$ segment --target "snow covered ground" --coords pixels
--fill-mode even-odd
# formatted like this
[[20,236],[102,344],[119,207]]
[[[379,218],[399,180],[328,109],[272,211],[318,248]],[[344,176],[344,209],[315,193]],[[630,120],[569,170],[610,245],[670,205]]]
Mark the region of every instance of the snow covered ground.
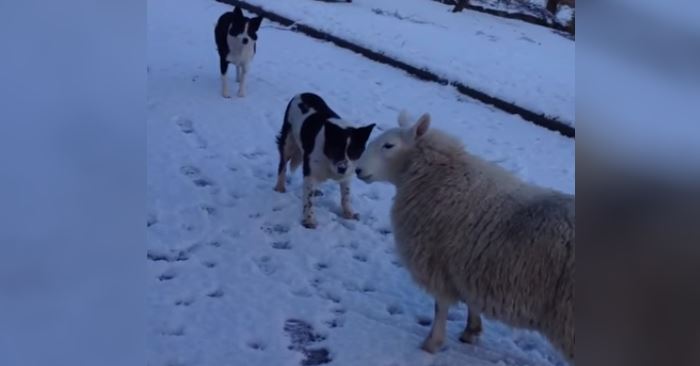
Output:
[[497,322],[486,321],[482,345],[462,345],[457,339],[466,319],[464,306],[452,309],[446,350],[431,356],[418,349],[428,330],[433,308],[431,298],[414,285],[394,253],[389,211],[394,189],[385,185],[353,182],[353,202],[361,221],[347,221],[338,217],[339,187],[329,183],[321,187],[324,195],[317,200],[319,229],[309,231],[301,226],[301,171],[291,176],[287,194],[273,192],[277,154],[274,142],[288,100],[298,92],[319,92],[342,116],[356,122],[376,122],[381,130],[394,126],[398,109],[407,108],[414,113],[431,112],[435,126],[460,136],[471,151],[504,166],[528,181],[569,192],[574,191],[574,141],[461,96],[451,88],[419,81],[395,69],[265,22],[259,34],[258,54],[251,68],[247,98],[222,99],[212,27],[220,14],[231,7],[211,1],[148,0],[148,214],[148,365],[331,365],[461,365],[558,364],[549,344],[533,332],[514,330]]
[[424,67],[450,80],[456,80],[474,88],[538,113],[543,113],[573,126],[575,119],[575,42],[547,28],[516,20],[502,18],[472,11],[466,11],[456,14],[443,4],[425,0],[355,0],[351,3],[329,3],[313,0],[246,0],[246,1],[294,20],[346,39],[418,67]]

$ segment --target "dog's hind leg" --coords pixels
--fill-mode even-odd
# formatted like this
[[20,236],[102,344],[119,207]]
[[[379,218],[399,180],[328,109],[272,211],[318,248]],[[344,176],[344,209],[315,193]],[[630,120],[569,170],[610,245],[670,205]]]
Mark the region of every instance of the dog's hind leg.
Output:
[[277,138],[277,142],[279,157],[277,182],[274,189],[276,191],[282,193],[286,192],[285,183],[288,162],[293,158],[288,152],[289,149],[288,144],[292,144],[295,142],[290,140],[290,135],[291,125],[287,123],[285,118],[281,131]]
[[229,92],[228,91],[228,87],[226,75],[228,68],[228,62],[225,58],[221,57],[220,58],[220,67],[222,86],[222,96],[225,98],[230,98]]

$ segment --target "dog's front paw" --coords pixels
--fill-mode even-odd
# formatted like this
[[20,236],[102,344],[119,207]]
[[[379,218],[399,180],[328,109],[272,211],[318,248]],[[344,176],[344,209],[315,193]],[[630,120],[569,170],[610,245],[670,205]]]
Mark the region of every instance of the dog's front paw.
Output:
[[246,93],[244,89],[239,89],[237,96],[242,98],[246,96]]
[[343,211],[342,216],[344,219],[351,220],[359,220],[359,214],[355,213],[351,211]]
[[302,221],[302,224],[305,228],[310,229],[314,229],[317,227],[317,223],[315,219],[311,218],[307,218]]
[[281,185],[276,185],[274,188],[275,191],[281,193],[285,193],[286,191],[286,189],[284,185],[280,186]]
[[231,98],[230,94],[228,92],[224,91],[223,93],[222,91],[222,96],[225,98]]

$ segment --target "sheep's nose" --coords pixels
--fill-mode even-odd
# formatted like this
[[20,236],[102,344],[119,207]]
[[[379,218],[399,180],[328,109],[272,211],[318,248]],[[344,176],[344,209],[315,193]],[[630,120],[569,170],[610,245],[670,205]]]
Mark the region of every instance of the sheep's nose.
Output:
[[242,43],[244,44],[248,44],[249,40],[248,38],[243,38]]
[[362,171],[362,170],[361,168],[357,168],[355,171],[355,172],[357,175],[361,175]]

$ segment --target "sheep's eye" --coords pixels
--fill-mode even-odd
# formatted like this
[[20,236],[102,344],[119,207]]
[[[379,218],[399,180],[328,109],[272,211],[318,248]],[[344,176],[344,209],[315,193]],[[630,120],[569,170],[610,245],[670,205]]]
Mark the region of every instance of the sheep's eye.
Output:
[[394,147],[394,145],[389,143],[385,143],[382,147],[385,149],[390,149]]

